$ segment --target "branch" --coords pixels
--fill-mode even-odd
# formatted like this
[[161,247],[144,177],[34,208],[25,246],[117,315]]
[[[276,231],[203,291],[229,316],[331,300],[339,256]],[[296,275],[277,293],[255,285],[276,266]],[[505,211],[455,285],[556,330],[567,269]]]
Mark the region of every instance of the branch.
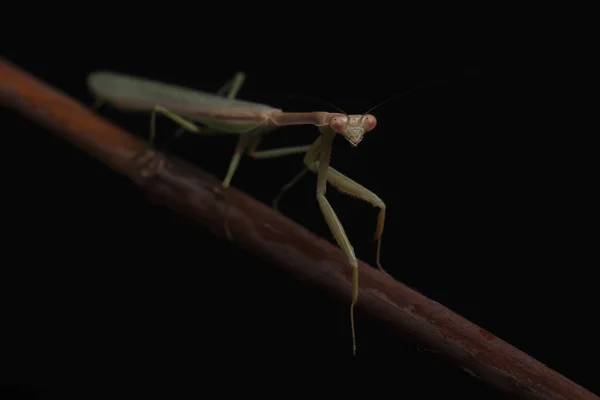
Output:
[[[224,202],[213,190],[221,184],[217,178],[174,157],[152,152],[145,143],[96,115],[81,104],[0,58],[0,102],[42,125],[108,165],[116,171],[129,177],[155,200],[199,222],[218,236],[224,237]],[[528,399],[600,400],[598,397],[483,329],[365,263],[360,262],[360,289],[357,311],[383,322],[390,329],[447,357],[459,366],[501,390]],[[230,188],[230,230],[238,245],[256,254],[300,279],[350,303],[352,270],[340,249],[265,205],[239,191]],[[145,161],[135,157],[145,151],[150,155]]]

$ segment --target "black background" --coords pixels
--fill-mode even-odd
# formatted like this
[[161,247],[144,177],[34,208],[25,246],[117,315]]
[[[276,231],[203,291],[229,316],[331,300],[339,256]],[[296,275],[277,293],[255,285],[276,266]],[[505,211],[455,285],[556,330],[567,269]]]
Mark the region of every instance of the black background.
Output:
[[[411,24],[407,14],[392,22],[361,24],[375,15],[367,10],[329,26],[323,19],[294,14],[302,23],[247,22],[243,29],[227,18],[205,18],[191,26],[179,21],[155,25],[141,13],[130,28],[90,22],[85,28],[58,25],[36,33],[35,46],[16,45],[5,50],[3,56],[84,103],[93,104],[84,80],[92,70],[109,69],[214,92],[239,69],[248,77],[238,97],[293,110],[332,110],[317,102],[286,98],[288,94],[315,96],[357,114],[393,95],[436,80],[441,83],[402,97],[373,111],[379,125],[355,150],[339,137],[334,144],[332,165],[378,194],[389,205],[381,261],[391,275],[505,340],[595,393],[600,393],[593,364],[599,351],[591,342],[598,334],[595,315],[596,219],[590,151],[591,131],[574,129],[576,111],[571,95],[578,68],[542,50],[545,41],[522,42],[505,30],[489,36],[474,28],[458,38],[431,21],[427,25]],[[4,167],[3,197],[2,338],[0,353],[0,398],[28,398],[189,397],[230,393],[290,395],[304,389],[312,393],[421,399],[444,397],[502,399],[503,395],[432,353],[387,332],[385,328],[359,314],[357,321],[358,355],[352,358],[347,306],[293,280],[285,273],[169,211],[149,203],[135,185],[43,129],[8,110],[1,109]],[[232,184],[267,204],[301,166],[300,155],[271,160],[243,160]],[[375,246],[368,242],[375,228],[376,209],[329,189],[328,195],[361,259],[374,263]],[[204,138],[186,134],[167,149],[223,178],[235,143],[235,137]],[[323,237],[331,238],[315,200],[315,175],[308,175],[282,200],[281,211]],[[310,127],[283,128],[264,142],[263,148],[310,143],[318,134]],[[124,114],[106,107],[98,112],[137,135],[148,135],[148,116]],[[159,144],[177,127],[161,120]],[[54,33],[64,28],[64,40]]]

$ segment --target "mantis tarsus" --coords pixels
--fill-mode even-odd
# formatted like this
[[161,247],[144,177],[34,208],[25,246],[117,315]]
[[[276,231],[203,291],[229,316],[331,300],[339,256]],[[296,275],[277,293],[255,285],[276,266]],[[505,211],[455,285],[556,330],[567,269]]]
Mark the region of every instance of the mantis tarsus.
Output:
[[[88,76],[88,86],[99,101],[109,103],[118,108],[127,111],[151,112],[150,143],[154,142],[156,114],[161,114],[180,124],[185,130],[202,135],[223,134],[240,134],[239,138],[226,175],[222,183],[222,189],[225,193],[244,153],[253,158],[272,158],[286,155],[305,153],[304,160],[305,167],[291,182],[284,186],[274,201],[275,208],[282,194],[294,184],[309,170],[317,174],[316,198],[328,226],[353,268],[352,301],[350,309],[353,349],[354,355],[356,350],[356,338],[354,324],[354,309],[358,296],[358,260],[342,225],[326,197],[327,182],[342,192],[361,199],[380,208],[374,239],[377,243],[376,264],[382,270],[379,257],[386,210],[386,205],[377,195],[329,166],[332,142],[337,134],[342,135],[354,148],[361,142],[365,134],[375,128],[377,121],[372,114],[352,115],[324,112],[306,112],[290,113],[267,105],[235,99],[246,77],[240,71],[215,94],[193,90],[183,87],[112,72],[99,71]],[[258,151],[257,147],[264,136],[280,127],[289,125],[314,125],[320,130],[320,136],[310,145],[290,147]],[[202,123],[203,127],[198,126],[191,121]]]

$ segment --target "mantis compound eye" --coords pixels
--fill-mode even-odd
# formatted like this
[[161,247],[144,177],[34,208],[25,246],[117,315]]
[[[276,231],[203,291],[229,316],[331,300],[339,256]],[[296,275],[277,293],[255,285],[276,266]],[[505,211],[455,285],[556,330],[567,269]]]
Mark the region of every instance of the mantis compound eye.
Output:
[[332,130],[337,133],[342,134],[346,125],[348,117],[336,116],[330,120],[329,125]]
[[365,132],[365,133],[370,131],[374,129],[377,124],[377,120],[374,116],[370,114],[367,114],[362,117],[362,125]]

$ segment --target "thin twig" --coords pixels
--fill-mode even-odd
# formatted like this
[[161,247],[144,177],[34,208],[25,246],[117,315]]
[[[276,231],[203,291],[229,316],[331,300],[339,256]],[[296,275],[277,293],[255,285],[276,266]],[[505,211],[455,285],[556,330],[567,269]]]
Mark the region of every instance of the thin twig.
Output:
[[[40,124],[104,162],[118,172],[130,177],[156,200],[194,219],[219,236],[224,237],[224,201],[213,190],[221,184],[215,177],[174,157],[148,152],[149,157],[145,160],[136,156],[148,151],[145,143],[99,117],[81,104],[0,58],[0,102]],[[598,397],[483,329],[365,263],[360,262],[360,289],[357,311],[381,321],[405,339],[412,340],[448,357],[456,364],[503,391],[530,399],[600,400]],[[229,226],[236,243],[299,278],[349,303],[351,291],[351,268],[339,248],[278,213],[271,208],[232,188],[230,193]]]

